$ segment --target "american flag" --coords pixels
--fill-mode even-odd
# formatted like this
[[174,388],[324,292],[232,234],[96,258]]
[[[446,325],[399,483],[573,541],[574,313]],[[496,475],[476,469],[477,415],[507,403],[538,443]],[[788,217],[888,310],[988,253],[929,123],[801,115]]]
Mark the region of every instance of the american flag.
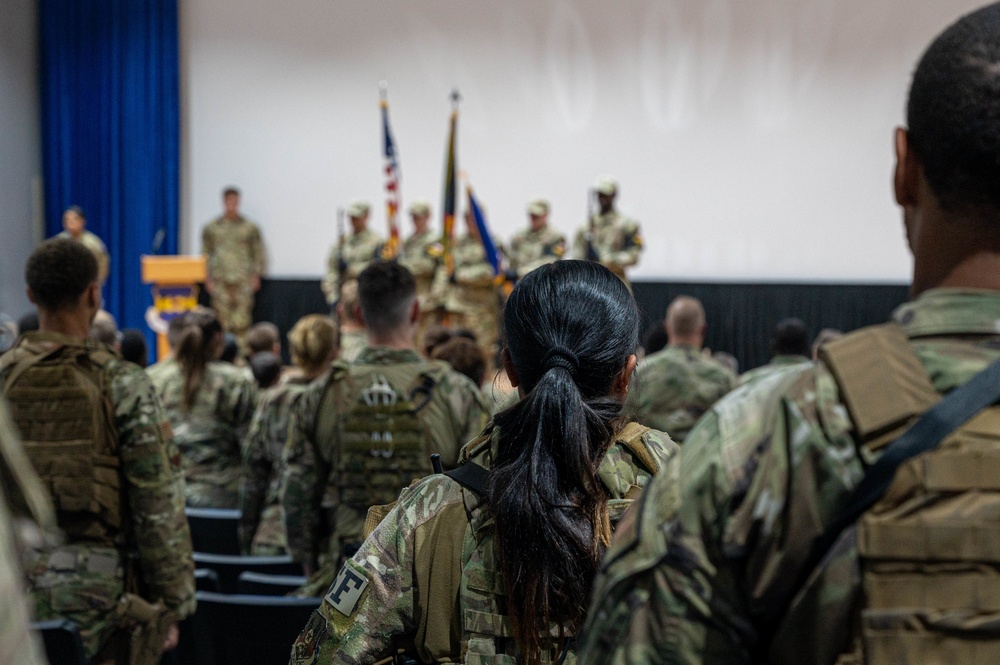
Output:
[[383,94],[380,102],[383,122],[383,149],[385,161],[384,171],[386,179],[386,201],[389,238],[383,250],[383,258],[392,259],[397,256],[400,244],[400,237],[398,219],[398,213],[400,206],[399,190],[400,172],[397,152],[395,143],[389,123],[388,104],[383,87]]

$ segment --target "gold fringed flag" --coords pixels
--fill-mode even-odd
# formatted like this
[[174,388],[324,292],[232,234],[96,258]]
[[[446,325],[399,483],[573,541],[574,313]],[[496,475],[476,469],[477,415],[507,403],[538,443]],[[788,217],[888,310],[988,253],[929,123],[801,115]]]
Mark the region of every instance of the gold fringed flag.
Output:
[[453,276],[455,270],[453,252],[454,231],[457,197],[456,164],[456,137],[459,95],[456,89],[452,94],[452,111],[450,119],[450,130],[447,147],[446,165],[444,179],[444,189],[442,205],[443,223],[442,245],[444,250],[443,257],[449,279]]
[[389,230],[389,238],[382,252],[383,259],[392,260],[398,255],[400,244],[400,236],[398,220],[398,212],[400,205],[399,193],[400,171],[395,142],[390,128],[386,87],[384,83],[380,86],[381,90],[380,104],[383,124],[383,150],[385,162],[387,219]]

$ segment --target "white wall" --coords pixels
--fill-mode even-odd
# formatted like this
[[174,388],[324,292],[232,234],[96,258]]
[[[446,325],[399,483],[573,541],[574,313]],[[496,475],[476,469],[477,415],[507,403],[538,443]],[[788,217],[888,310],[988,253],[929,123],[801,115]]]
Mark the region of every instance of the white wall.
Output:
[[36,241],[36,233],[40,233],[39,187],[41,166],[37,69],[36,4],[34,0],[1,0],[0,5],[0,87],[0,313],[16,318],[30,309],[25,293],[23,273],[25,263]]
[[911,69],[930,38],[979,0],[649,0],[630,2],[508,0],[492,3],[463,0],[253,0],[182,1],[183,203],[185,250],[198,251],[201,227],[220,209],[219,191],[232,182],[244,190],[244,211],[263,226],[272,276],[319,275],[335,231],[334,210],[357,196],[376,203],[375,228],[385,230],[377,81],[388,80],[393,126],[401,155],[403,203],[426,196],[439,208],[450,89],[462,90],[458,161],[486,206],[495,232],[504,239],[525,222],[524,203],[537,194],[551,198],[554,224],[568,232],[584,220],[587,188],[598,174],[614,173],[621,181],[620,209],[642,221],[648,250],[633,276],[651,279],[906,281],[910,264],[890,190],[892,128],[901,123]]

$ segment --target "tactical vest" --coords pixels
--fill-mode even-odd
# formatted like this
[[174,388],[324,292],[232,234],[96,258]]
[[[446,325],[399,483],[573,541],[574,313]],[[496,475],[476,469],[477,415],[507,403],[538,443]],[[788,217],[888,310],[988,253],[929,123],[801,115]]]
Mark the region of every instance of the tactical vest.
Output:
[[[505,590],[498,568],[493,540],[493,517],[487,507],[483,489],[461,480],[465,510],[457,513],[465,518],[462,524],[451,524],[441,529],[455,542],[434,542],[431,559],[417,561],[417,578],[438,579],[440,588],[450,576],[445,570],[453,566],[460,566],[460,585],[457,591],[459,616],[462,638],[465,643],[464,663],[471,665],[513,665],[519,660],[515,654],[510,620],[506,608]],[[426,630],[420,635],[425,643],[441,645],[449,643],[455,627],[451,623],[454,613],[455,595],[439,588],[431,596],[441,602],[442,607],[421,607],[420,616],[427,617]],[[649,429],[632,422],[621,431],[613,445],[625,447],[631,454],[631,464],[654,476],[659,470],[659,464],[642,437]],[[636,484],[623,496],[608,501],[609,522],[614,526],[642,490]],[[491,446],[488,432],[469,445],[470,464],[480,463]],[[570,648],[565,655],[557,653],[543,654],[541,663],[576,663],[575,653]],[[388,512],[391,506],[372,508],[366,528],[366,536]],[[452,554],[461,550],[460,560]],[[558,634],[554,629],[551,635],[555,638]],[[572,634],[564,633],[564,637],[572,638]]]
[[[860,627],[863,655],[855,654],[842,660],[877,665],[948,663],[967,665],[993,665],[1000,662],[1000,406],[986,409],[946,438],[938,448],[906,461],[897,472],[887,493],[859,520],[857,534],[864,598]],[[873,453],[899,435],[911,422],[941,399],[901,330],[890,325],[863,330],[824,347],[824,358],[837,381],[865,453]]]
[[324,507],[336,506],[332,537],[346,545],[361,543],[364,517],[370,506],[393,502],[404,487],[432,472],[429,456],[430,430],[421,417],[421,411],[431,400],[437,385],[449,371],[446,363],[410,362],[379,365],[352,365],[343,371],[331,375],[317,417],[315,441],[336,441],[330,460],[331,474],[323,501]]
[[114,408],[108,396],[104,366],[116,356],[111,351],[91,344],[85,346],[61,345],[35,353],[22,347],[13,350],[0,359],[0,373],[6,374],[3,390],[23,439],[26,454],[53,500],[58,525],[74,543],[84,542],[106,547],[118,547],[122,520],[121,484]]

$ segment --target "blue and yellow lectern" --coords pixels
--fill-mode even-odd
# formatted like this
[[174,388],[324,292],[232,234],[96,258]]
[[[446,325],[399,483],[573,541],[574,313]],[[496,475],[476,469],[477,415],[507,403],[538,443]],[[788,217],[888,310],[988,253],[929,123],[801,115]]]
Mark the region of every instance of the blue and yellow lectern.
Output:
[[154,306],[146,313],[147,323],[157,335],[157,358],[162,359],[170,352],[166,337],[167,326],[170,320],[196,307],[198,302],[199,284],[204,282],[207,275],[205,256],[141,256],[141,278],[143,283],[152,285]]

